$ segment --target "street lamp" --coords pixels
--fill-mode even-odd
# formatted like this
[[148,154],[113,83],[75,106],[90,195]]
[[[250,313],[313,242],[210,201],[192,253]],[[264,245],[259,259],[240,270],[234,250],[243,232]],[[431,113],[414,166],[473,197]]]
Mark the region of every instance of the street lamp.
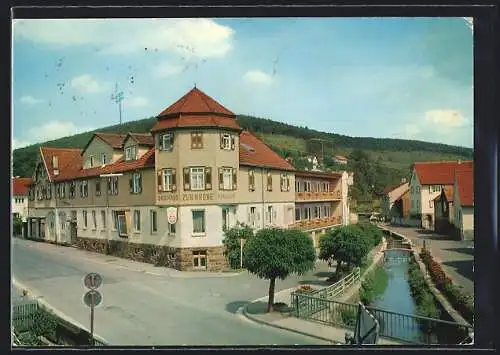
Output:
[[[109,192],[107,184],[105,184],[106,196],[106,221],[109,214]],[[99,177],[101,178],[105,178],[118,177],[123,176],[123,173],[112,173],[108,174],[100,174]],[[107,238],[109,241],[110,237],[110,226],[108,222],[107,224]]]

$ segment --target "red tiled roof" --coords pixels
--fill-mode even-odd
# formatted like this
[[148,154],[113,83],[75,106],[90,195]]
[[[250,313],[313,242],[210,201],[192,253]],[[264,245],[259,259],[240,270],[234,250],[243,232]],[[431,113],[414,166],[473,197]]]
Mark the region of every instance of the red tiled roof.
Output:
[[12,192],[13,196],[27,196],[28,194],[29,185],[33,182],[31,178],[23,178],[17,177],[12,179]]
[[241,128],[236,122],[234,118],[211,115],[180,115],[179,117],[167,118],[158,120],[157,122],[151,130],[153,132],[171,128],[192,127],[215,127],[228,128],[232,129],[241,130]]
[[465,166],[456,169],[456,181],[459,198],[461,206],[470,207],[474,205],[474,190],[473,167]]
[[68,148],[58,148],[40,147],[40,151],[45,165],[48,171],[51,180],[55,179],[53,164],[53,157],[56,156],[58,157],[58,167],[59,173],[58,177],[63,174],[67,174],[71,175],[77,172],[81,168],[82,164],[82,158],[80,149]]
[[107,174],[125,172],[150,167],[154,167],[155,161],[155,148],[151,147],[140,159],[125,161],[123,157],[114,163],[105,166],[83,169],[81,168],[69,174],[60,174],[54,181],[63,181],[82,178],[93,177],[103,174]]
[[[131,137],[133,139],[140,145],[150,146],[154,146],[154,137],[149,133],[135,133],[129,132],[127,136],[127,137]],[[125,142],[126,138],[125,138],[123,142]]]
[[240,135],[240,142],[239,157],[241,165],[247,165],[261,167],[273,168],[287,170],[296,170],[289,162],[282,158],[261,140],[251,133],[247,131],[242,131]]
[[416,162],[414,165],[420,184],[425,185],[452,185],[454,181],[455,168],[462,166],[472,166],[472,161],[438,161],[436,162]]
[[167,108],[158,115],[159,117],[169,115],[183,114],[204,113],[222,114],[223,115],[235,116],[235,114],[226,108],[197,88],[195,87],[173,104]]

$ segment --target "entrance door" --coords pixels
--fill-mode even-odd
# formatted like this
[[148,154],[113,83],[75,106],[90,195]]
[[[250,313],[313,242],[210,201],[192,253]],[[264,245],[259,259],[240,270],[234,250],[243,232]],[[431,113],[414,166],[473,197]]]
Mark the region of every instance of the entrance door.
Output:
[[230,220],[229,215],[230,215],[229,208],[227,207],[223,207],[222,210],[222,231],[225,232],[229,227]]
[[70,242],[71,244],[75,244],[77,239],[77,225],[76,221],[73,221],[73,219],[70,223]]

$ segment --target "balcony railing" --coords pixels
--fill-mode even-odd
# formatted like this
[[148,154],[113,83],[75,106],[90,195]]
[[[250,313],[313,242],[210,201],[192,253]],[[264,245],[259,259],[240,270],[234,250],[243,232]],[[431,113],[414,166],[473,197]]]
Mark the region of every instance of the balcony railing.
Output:
[[337,190],[338,191],[320,192],[296,192],[296,200],[303,201],[325,200],[334,200],[341,199],[341,191]]
[[332,217],[319,218],[307,220],[303,220],[297,221],[290,227],[295,228],[297,228],[306,230],[311,229],[326,227],[333,225],[341,224],[342,220],[341,217],[337,216],[330,216]]

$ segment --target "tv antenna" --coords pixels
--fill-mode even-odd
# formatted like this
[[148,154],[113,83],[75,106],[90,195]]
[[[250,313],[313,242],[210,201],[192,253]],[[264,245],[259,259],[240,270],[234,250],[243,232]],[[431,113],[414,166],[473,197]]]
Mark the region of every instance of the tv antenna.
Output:
[[122,124],[122,106],[121,104],[124,99],[124,93],[123,91],[119,91],[117,82],[115,85],[115,91],[111,96],[111,100],[115,102],[114,103],[118,104],[119,112],[119,123]]

